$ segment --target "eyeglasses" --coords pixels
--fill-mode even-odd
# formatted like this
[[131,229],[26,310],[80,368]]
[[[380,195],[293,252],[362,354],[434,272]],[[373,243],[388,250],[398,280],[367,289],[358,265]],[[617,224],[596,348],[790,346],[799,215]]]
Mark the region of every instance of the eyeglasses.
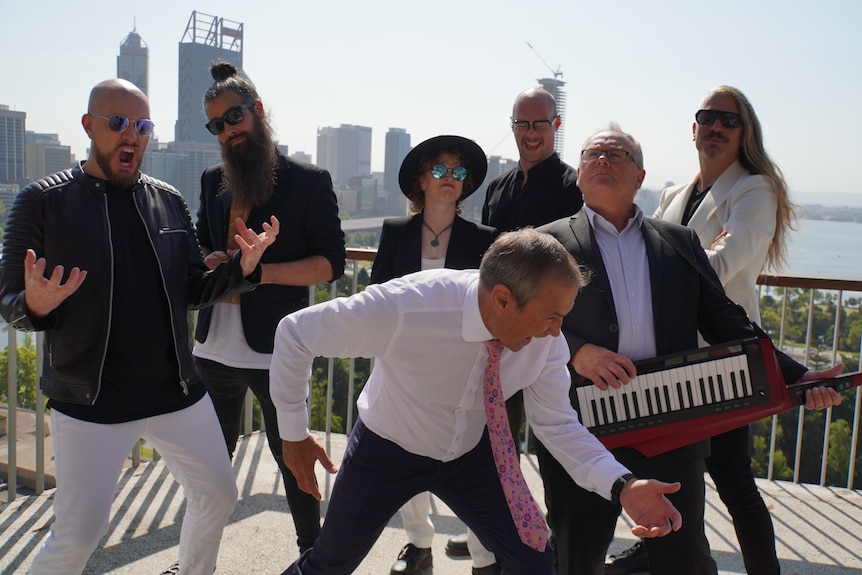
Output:
[[440,164],[436,164],[430,168],[430,172],[435,179],[443,179],[450,171],[453,178],[458,181],[464,181],[467,176],[467,168],[460,166],[455,167],[451,169],[444,165]]
[[596,161],[603,155],[607,158],[608,162],[615,164],[619,164],[624,162],[628,159],[634,160],[630,152],[623,149],[611,149],[607,150],[597,149],[583,149],[581,152],[581,160],[585,163]]
[[695,115],[696,122],[701,125],[711,126],[718,118],[722,126],[727,129],[739,128],[742,124],[742,118],[739,113],[713,110],[706,110],[702,109],[697,111]]
[[251,108],[256,104],[252,103],[246,103],[229,108],[221,117],[212,119],[204,125],[212,135],[220,135],[225,130],[225,123],[232,126],[236,125],[246,119],[242,110]]
[[[130,119],[121,115],[112,115],[108,117],[96,114],[89,113],[90,116],[101,118],[106,120],[111,131],[121,133],[125,131],[132,123]],[[148,119],[140,119],[133,122],[135,131],[138,135],[145,136],[150,136],[154,129],[154,123]]]
[[512,119],[511,125],[514,131],[524,133],[528,132],[531,126],[536,132],[542,132],[551,130],[554,125],[556,119],[556,115],[554,118],[547,120],[537,120],[532,122],[524,120],[516,120]]

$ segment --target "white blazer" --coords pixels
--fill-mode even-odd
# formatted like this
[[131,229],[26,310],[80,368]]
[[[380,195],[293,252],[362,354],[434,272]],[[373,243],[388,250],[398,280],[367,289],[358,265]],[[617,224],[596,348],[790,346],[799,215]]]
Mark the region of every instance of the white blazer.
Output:
[[[753,321],[760,324],[760,318],[756,288],[756,280],[763,267],[776,228],[777,198],[769,182],[763,175],[751,175],[737,160],[723,172],[706,195],[687,225],[696,232],[712,266],[715,270],[729,298],[742,306]],[[659,205],[653,217],[657,219],[680,224],[696,180],[689,184],[670,187],[662,191]],[[729,233],[713,250],[709,249],[714,240],[724,229]]]

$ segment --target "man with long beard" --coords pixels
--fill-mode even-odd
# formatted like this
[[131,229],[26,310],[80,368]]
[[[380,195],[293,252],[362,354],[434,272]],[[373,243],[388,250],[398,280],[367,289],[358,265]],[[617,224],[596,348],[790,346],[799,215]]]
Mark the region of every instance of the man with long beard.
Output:
[[288,504],[292,513],[300,554],[312,546],[321,526],[319,500],[301,491],[289,469],[284,464],[276,415],[269,389],[269,370],[276,326],[285,315],[308,306],[308,286],[337,279],[344,273],[345,246],[330,176],[325,170],[287,158],[277,151],[262,103],[254,85],[231,63],[217,62],[210,67],[214,82],[203,97],[208,130],[219,138],[224,163],[208,168],[202,175],[197,231],[207,264],[212,270],[228,260],[236,249],[231,222],[238,219],[252,225],[275,213],[283,231],[262,260],[261,286],[252,292],[224,300],[199,314],[194,351],[203,380],[215,405],[229,453],[233,454],[237,442],[243,401],[249,388],[260,401],[270,450],[282,473]]

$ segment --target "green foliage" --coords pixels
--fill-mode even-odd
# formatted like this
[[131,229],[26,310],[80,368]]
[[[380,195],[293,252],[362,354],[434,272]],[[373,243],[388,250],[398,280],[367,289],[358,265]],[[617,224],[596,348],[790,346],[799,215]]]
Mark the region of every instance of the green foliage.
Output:
[[[28,409],[35,409],[36,405],[37,380],[36,373],[36,351],[32,334],[28,333],[25,336],[24,344],[19,346],[17,350],[17,406]],[[4,375],[0,393],[0,402],[9,403],[8,388],[6,375],[9,371],[8,362],[8,347],[0,351],[0,374]]]
[[[785,348],[804,349],[808,339],[809,353],[806,362],[811,369],[822,369],[831,365],[835,322],[838,305],[837,292],[815,290],[812,299],[811,290],[772,288],[763,290],[760,302],[762,325],[777,344],[781,326],[782,312],[785,320],[782,342]],[[826,481],[828,485],[845,486],[847,481],[855,390],[844,392],[844,404],[833,409],[827,458]],[[820,483],[820,476],[826,411],[803,411],[803,436],[799,480],[806,483]],[[845,371],[859,370],[859,347],[862,334],[862,314],[860,310],[860,297],[847,297],[838,318],[837,348],[838,356],[845,365]],[[799,410],[795,409],[779,415],[777,421],[776,451],[773,462],[773,478],[792,481],[796,451]],[[751,425],[752,467],[756,476],[765,477],[768,471],[769,444],[771,436],[771,417]],[[862,464],[857,456],[854,487],[862,488]]]

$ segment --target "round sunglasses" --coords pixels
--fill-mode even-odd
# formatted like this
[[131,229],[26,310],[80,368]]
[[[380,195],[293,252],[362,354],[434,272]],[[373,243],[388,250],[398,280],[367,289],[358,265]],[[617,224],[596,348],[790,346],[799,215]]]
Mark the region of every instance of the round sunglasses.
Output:
[[441,164],[436,164],[430,168],[431,175],[436,179],[443,179],[450,171],[453,178],[458,181],[464,181],[467,176],[467,168],[460,166],[455,167],[451,169]]
[[130,124],[134,124],[134,129],[137,134],[143,136],[150,136],[154,129],[154,123],[148,119],[140,119],[133,122],[127,117],[120,115],[103,116],[91,113],[88,115],[104,119],[107,121],[109,129],[115,132],[122,133],[128,128]]

